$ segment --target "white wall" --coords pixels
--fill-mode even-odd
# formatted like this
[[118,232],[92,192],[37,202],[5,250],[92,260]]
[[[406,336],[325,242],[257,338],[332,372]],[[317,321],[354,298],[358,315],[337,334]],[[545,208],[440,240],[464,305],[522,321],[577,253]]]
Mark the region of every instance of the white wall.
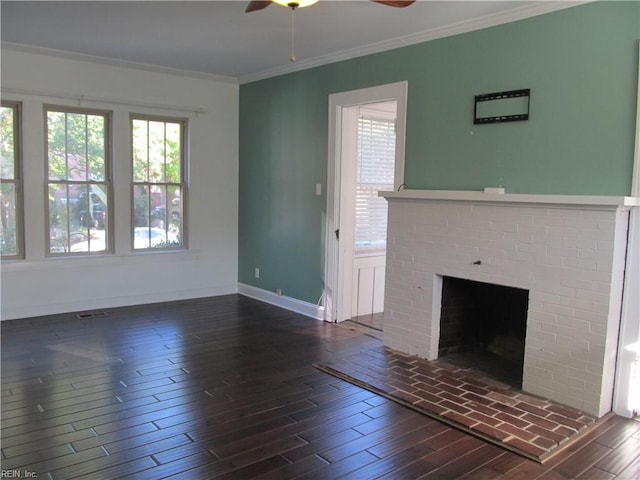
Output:
[[[1,276],[1,319],[6,319],[234,293],[237,289],[238,149],[238,108],[239,86],[232,80],[189,77],[177,74],[118,66],[2,48],[2,99],[22,101],[23,108],[23,172],[25,192],[25,260],[3,262]],[[46,258],[45,253],[45,171],[43,103],[106,109],[113,111],[114,148],[114,210],[115,254],[78,258]],[[130,177],[129,116],[131,112],[189,118],[190,172],[188,191],[188,251],[172,252],[132,253],[130,246]],[[94,99],[80,101],[66,96]],[[194,113],[201,108],[205,113]]]

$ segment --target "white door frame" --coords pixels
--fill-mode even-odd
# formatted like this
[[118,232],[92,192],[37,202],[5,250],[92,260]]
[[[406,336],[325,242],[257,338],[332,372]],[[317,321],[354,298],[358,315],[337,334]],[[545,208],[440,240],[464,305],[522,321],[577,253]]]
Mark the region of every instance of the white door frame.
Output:
[[[624,287],[616,367],[614,388],[613,409],[616,414],[626,417],[630,417],[638,410],[640,402],[640,389],[637,384],[640,374],[640,299],[637,294],[640,289],[640,207],[631,207],[629,225]],[[636,117],[636,133],[631,196],[640,197],[640,67],[638,74]],[[637,58],[640,62],[640,51]]]
[[325,261],[325,285],[324,292],[326,321],[342,321],[351,317],[350,304],[352,286],[342,281],[340,273],[342,268],[339,261],[346,258],[344,249],[340,247],[348,242],[339,242],[335,232],[340,226],[340,200],[342,144],[342,124],[343,108],[361,104],[376,103],[392,100],[397,101],[396,139],[395,188],[404,182],[405,135],[408,81],[400,82],[329,95],[328,163],[327,188],[326,250]]

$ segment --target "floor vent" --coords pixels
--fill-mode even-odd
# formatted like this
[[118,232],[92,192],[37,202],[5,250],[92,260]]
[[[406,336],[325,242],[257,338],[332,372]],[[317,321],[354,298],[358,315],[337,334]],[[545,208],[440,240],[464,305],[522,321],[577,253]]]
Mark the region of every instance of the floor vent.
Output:
[[91,313],[81,313],[77,315],[77,318],[82,319],[99,317],[103,317],[108,315],[107,312],[93,312]]

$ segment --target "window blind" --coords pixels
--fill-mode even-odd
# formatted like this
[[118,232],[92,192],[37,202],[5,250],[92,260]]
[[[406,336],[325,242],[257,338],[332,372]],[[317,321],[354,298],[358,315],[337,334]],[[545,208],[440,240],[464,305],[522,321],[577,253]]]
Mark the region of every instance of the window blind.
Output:
[[395,121],[388,119],[372,118],[360,115],[358,122],[356,197],[355,244],[356,251],[386,249],[387,217],[387,202],[377,194],[379,190],[394,190],[395,152]]

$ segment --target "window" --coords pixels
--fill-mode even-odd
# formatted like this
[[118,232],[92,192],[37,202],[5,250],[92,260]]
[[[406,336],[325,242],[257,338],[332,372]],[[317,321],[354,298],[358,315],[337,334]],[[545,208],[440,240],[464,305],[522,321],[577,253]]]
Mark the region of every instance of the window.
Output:
[[81,254],[110,251],[111,198],[110,167],[110,112],[88,110],[45,107],[47,167],[48,212],[48,253],[52,255],[63,255]]
[[395,150],[395,119],[373,118],[360,114],[358,121],[356,201],[355,248],[356,252],[373,251],[386,248],[387,218],[387,203],[385,199],[378,196],[378,190],[394,190]]
[[20,131],[20,104],[13,102],[2,102],[0,113],[0,149],[1,159],[0,197],[1,203],[0,207],[1,219],[0,251],[3,259],[16,258],[23,258],[22,186],[21,180]]
[[132,116],[132,160],[133,182],[132,194],[133,210],[133,231],[132,240],[134,250],[169,249],[185,248],[186,244],[184,235],[186,186],[185,179],[185,153],[186,120],[137,116]]

